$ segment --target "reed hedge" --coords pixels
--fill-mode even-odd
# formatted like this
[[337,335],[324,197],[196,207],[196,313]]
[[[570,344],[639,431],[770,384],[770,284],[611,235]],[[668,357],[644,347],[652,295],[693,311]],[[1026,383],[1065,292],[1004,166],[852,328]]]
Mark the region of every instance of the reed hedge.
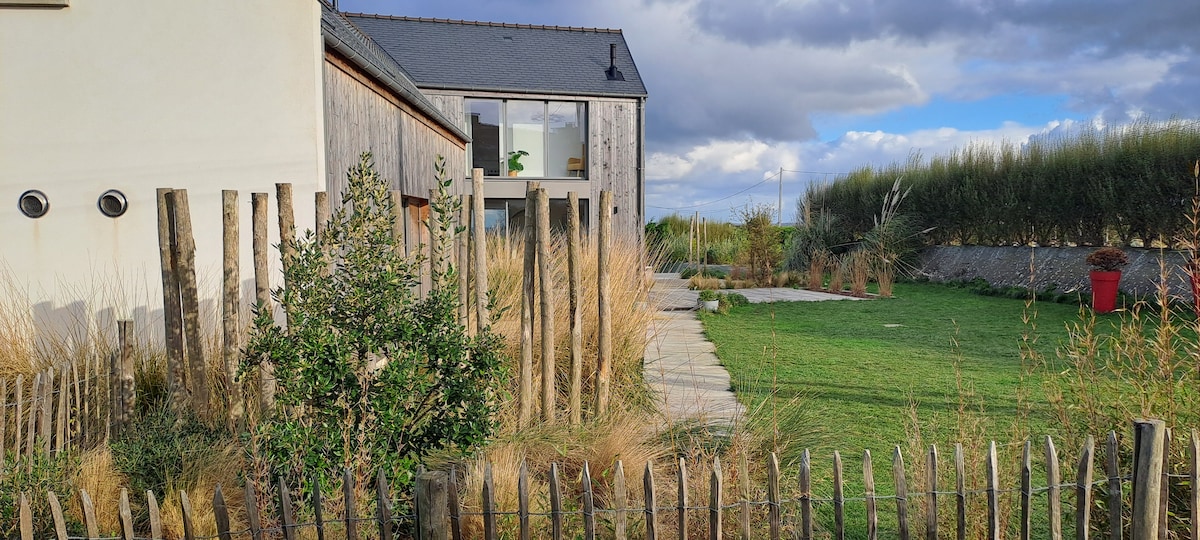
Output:
[[863,167],[829,184],[810,186],[804,197],[810,206],[838,215],[848,229],[860,234],[871,229],[884,196],[898,177],[913,190],[905,203],[905,213],[913,216],[922,227],[937,227],[928,235],[931,242],[994,245],[1036,242],[1043,245],[1070,243],[1092,244],[1164,241],[1168,243],[1183,229],[1185,208],[1196,189],[1191,168],[1200,155],[1200,120],[1173,119],[1165,122],[1139,121],[1123,126],[1084,126],[1070,135],[1036,137],[1021,146],[1013,143],[975,143],[949,153],[925,160],[916,153],[904,164],[897,163],[881,168]]

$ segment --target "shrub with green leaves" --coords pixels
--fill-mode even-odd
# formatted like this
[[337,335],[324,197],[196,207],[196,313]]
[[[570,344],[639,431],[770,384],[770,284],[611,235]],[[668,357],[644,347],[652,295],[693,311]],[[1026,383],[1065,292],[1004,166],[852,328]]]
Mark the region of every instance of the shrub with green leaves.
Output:
[[[259,309],[246,354],[244,370],[254,369],[261,360],[273,363],[278,384],[276,413],[258,427],[259,448],[274,473],[296,478],[316,472],[325,475],[348,466],[368,477],[381,467],[398,487],[410,485],[416,465],[429,453],[441,450],[470,450],[484,443],[497,427],[498,391],[502,377],[501,341],[488,327],[470,337],[458,318],[457,270],[451,265],[444,272],[433,265],[432,288],[422,299],[417,293],[422,255],[408,256],[392,232],[394,217],[388,184],[374,169],[368,152],[350,169],[343,201],[319,241],[310,231],[296,242],[294,260],[285,261],[285,287],[272,291],[287,317],[288,326],[278,325],[267,309]],[[444,159],[437,162],[438,194],[432,203],[435,226],[445,233],[433,252],[447,253],[452,236],[459,232],[451,223],[458,203],[449,196],[450,181],[445,178]]]

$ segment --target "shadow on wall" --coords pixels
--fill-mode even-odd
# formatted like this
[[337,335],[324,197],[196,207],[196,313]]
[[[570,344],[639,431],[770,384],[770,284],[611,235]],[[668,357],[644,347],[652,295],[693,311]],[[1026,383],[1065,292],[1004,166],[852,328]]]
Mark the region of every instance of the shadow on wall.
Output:
[[[1089,267],[1084,260],[1096,247],[1033,247],[931,246],[922,251],[919,275],[934,281],[970,281],[980,277],[994,286],[1014,286],[1043,290],[1052,286],[1060,292],[1090,292]],[[1184,258],[1179,252],[1155,249],[1123,248],[1131,261],[1123,269],[1120,285],[1121,290],[1136,296],[1155,294],[1165,264],[1169,294],[1182,298],[1191,298],[1191,291],[1187,276],[1183,271]]]

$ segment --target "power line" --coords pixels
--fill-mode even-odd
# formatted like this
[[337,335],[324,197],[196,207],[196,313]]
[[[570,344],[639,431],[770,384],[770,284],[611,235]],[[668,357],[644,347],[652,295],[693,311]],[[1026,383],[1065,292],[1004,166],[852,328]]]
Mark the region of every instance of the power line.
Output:
[[683,209],[696,208],[718,203],[732,198],[747,192],[766,183],[777,176],[779,173],[775,173],[765,178],[760,182],[733,194],[719,199],[699,204],[674,207],[664,207],[646,204],[647,207],[666,210],[678,210]]

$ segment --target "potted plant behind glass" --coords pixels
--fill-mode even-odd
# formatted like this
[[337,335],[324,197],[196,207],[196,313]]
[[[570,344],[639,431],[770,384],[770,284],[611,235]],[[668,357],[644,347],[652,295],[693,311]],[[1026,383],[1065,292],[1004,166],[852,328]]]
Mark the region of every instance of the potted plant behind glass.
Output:
[[718,310],[719,306],[719,298],[715,290],[706,289],[699,291],[699,300],[701,307],[704,311],[714,312]]
[[1128,264],[1128,257],[1122,250],[1112,247],[1102,247],[1092,252],[1086,259],[1086,263],[1092,266],[1090,277],[1092,292],[1092,304],[1096,313],[1108,313],[1115,310],[1118,287],[1121,275],[1120,268]]
[[508,175],[511,177],[516,177],[520,172],[524,170],[524,166],[520,162],[521,158],[529,155],[529,153],[523,150],[519,150],[515,151],[508,152]]

